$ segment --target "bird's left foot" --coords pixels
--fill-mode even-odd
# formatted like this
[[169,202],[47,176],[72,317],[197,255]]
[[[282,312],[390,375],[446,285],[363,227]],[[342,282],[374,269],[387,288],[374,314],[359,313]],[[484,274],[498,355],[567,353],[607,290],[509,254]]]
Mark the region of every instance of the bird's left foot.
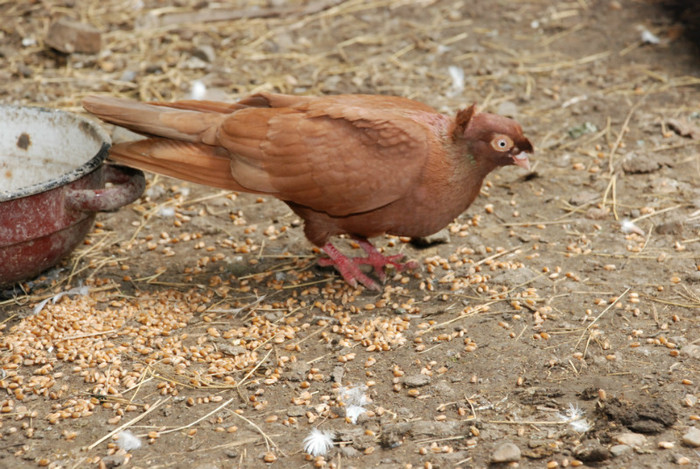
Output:
[[384,267],[388,265],[392,265],[398,273],[404,270],[411,270],[417,268],[418,264],[414,261],[404,262],[406,263],[398,262],[405,257],[402,254],[387,256],[382,255],[367,239],[357,239],[360,246],[366,253],[367,257],[359,257],[353,258],[353,261],[359,264],[367,264],[371,266],[379,279],[384,282],[386,275]]
[[318,258],[318,264],[322,266],[333,266],[341,275],[348,284],[354,288],[361,284],[371,290],[380,290],[379,285],[367,275],[360,270],[359,265],[355,258],[349,258],[336,249],[329,241],[322,249],[330,257],[326,258]]
[[351,286],[355,287],[360,283],[370,290],[380,290],[380,286],[359,269],[360,265],[370,265],[379,279],[384,282],[386,278],[384,267],[388,265],[392,266],[399,272],[409,269],[415,269],[418,265],[415,261],[411,261],[403,263],[399,261],[405,256],[400,255],[383,256],[368,240],[360,238],[356,240],[367,255],[366,257],[358,257],[348,258],[341,253],[329,242],[322,248],[329,256],[329,258],[319,258],[318,263],[322,266],[334,266],[343,277]]

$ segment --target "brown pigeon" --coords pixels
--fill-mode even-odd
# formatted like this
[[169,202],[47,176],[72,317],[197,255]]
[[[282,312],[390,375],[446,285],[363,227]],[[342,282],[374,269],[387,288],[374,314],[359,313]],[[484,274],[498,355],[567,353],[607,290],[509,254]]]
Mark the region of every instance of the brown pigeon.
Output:
[[[439,231],[469,207],[479,193],[485,176],[499,166],[514,165],[529,168],[528,154],[534,149],[517,122],[503,116],[478,112],[474,104],[451,117],[419,102],[399,97],[366,95],[298,96],[260,92],[234,103],[207,101],[182,101],[167,103],[144,103],[110,97],[90,96],[83,101],[84,108],[103,120],[145,135],[146,139],[114,145],[110,153],[112,159],[126,165],[206,185],[232,190],[273,196],[283,201],[304,220],[306,237],[329,256],[318,261],[322,265],[333,265],[350,285],[378,289],[378,284],[361,270],[361,264],[369,264],[381,280],[385,280],[384,266],[392,265],[399,270],[415,265],[399,263],[400,256],[383,256],[367,239],[386,233],[410,237],[423,237]],[[343,233],[355,238],[367,257],[347,258],[330,242],[330,238]]]

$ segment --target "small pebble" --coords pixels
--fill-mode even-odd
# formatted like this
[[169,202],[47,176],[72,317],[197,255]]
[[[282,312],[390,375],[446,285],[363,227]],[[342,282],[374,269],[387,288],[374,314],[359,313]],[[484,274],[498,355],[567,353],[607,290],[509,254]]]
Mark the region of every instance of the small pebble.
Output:
[[423,248],[437,244],[445,244],[450,243],[450,236],[449,231],[446,227],[445,229],[438,231],[438,232],[428,236],[416,238],[411,238],[411,244]]
[[101,35],[99,31],[91,25],[75,21],[68,18],[62,18],[50,24],[45,42],[49,46],[66,54],[78,53],[95,54],[99,52],[101,47]]
[[495,448],[491,457],[491,463],[497,463],[516,462],[520,460],[521,456],[521,451],[518,446],[511,442],[504,442]]
[[216,53],[214,48],[210,45],[205,44],[198,47],[192,50],[192,55],[206,62],[211,63],[215,61],[216,57]]
[[682,436],[682,442],[686,445],[693,447],[700,447],[700,429],[692,427]]
[[639,448],[645,445],[646,441],[646,437],[642,434],[634,433],[628,432],[630,433],[623,433],[615,437],[614,440],[621,444]]
[[113,454],[103,457],[101,460],[107,468],[112,468],[122,466],[126,463],[127,459],[126,458],[127,452],[124,450],[120,450]]
[[403,383],[406,387],[419,387],[424,386],[430,383],[430,377],[426,375],[422,374],[416,374],[414,375],[408,376],[404,378]]
[[600,462],[609,459],[611,455],[609,450],[596,441],[591,440],[585,442],[574,449],[574,456],[579,460],[585,462]]
[[617,445],[613,445],[610,449],[610,454],[614,457],[619,457],[632,451],[632,447],[624,444],[619,444]]
[[698,399],[695,395],[691,394],[686,394],[682,400],[682,404],[686,407],[694,407],[697,403]]
[[681,353],[691,358],[700,360],[700,345],[692,344],[690,344],[685,346],[681,349]]

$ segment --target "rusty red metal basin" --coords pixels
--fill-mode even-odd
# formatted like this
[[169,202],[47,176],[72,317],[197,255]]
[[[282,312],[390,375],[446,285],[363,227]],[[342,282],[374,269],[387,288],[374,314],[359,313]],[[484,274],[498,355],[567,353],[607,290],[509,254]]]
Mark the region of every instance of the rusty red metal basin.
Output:
[[54,265],[79,245],[93,225],[97,211],[112,211],[137,199],[144,190],[145,180],[142,172],[124,167],[103,164],[110,145],[109,136],[98,125],[76,115],[63,111],[29,107],[0,106],[0,285],[5,286],[29,279]]

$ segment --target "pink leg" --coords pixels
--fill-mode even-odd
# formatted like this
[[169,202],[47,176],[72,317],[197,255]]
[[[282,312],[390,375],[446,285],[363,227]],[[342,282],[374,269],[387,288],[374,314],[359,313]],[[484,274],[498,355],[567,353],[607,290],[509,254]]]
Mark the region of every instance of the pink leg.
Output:
[[322,248],[330,258],[319,258],[318,263],[322,266],[334,266],[347,282],[351,286],[356,287],[359,282],[369,289],[376,290],[380,289],[376,283],[360,270],[359,266],[363,264],[371,265],[378,278],[383,282],[387,276],[383,268],[387,265],[392,265],[398,272],[408,269],[414,269],[418,265],[413,261],[405,263],[397,262],[405,256],[401,255],[383,256],[366,238],[355,238],[360,246],[366,253],[368,257],[360,257],[348,258],[339,251],[329,242]]
[[399,272],[400,272],[406,269],[414,269],[417,267],[417,263],[413,261],[403,263],[397,262],[405,256],[398,254],[400,255],[385,256],[378,251],[367,239],[361,238],[356,238],[360,246],[367,254],[367,258],[356,258],[352,259],[357,263],[362,264],[368,264],[372,266],[376,274],[382,282],[386,279],[386,274],[383,268],[387,265],[392,265]]
[[380,290],[379,285],[361,271],[358,264],[354,260],[347,257],[335,248],[329,241],[321,248],[330,258],[318,258],[319,265],[324,266],[333,265],[349,285],[355,288],[360,283],[370,290]]

